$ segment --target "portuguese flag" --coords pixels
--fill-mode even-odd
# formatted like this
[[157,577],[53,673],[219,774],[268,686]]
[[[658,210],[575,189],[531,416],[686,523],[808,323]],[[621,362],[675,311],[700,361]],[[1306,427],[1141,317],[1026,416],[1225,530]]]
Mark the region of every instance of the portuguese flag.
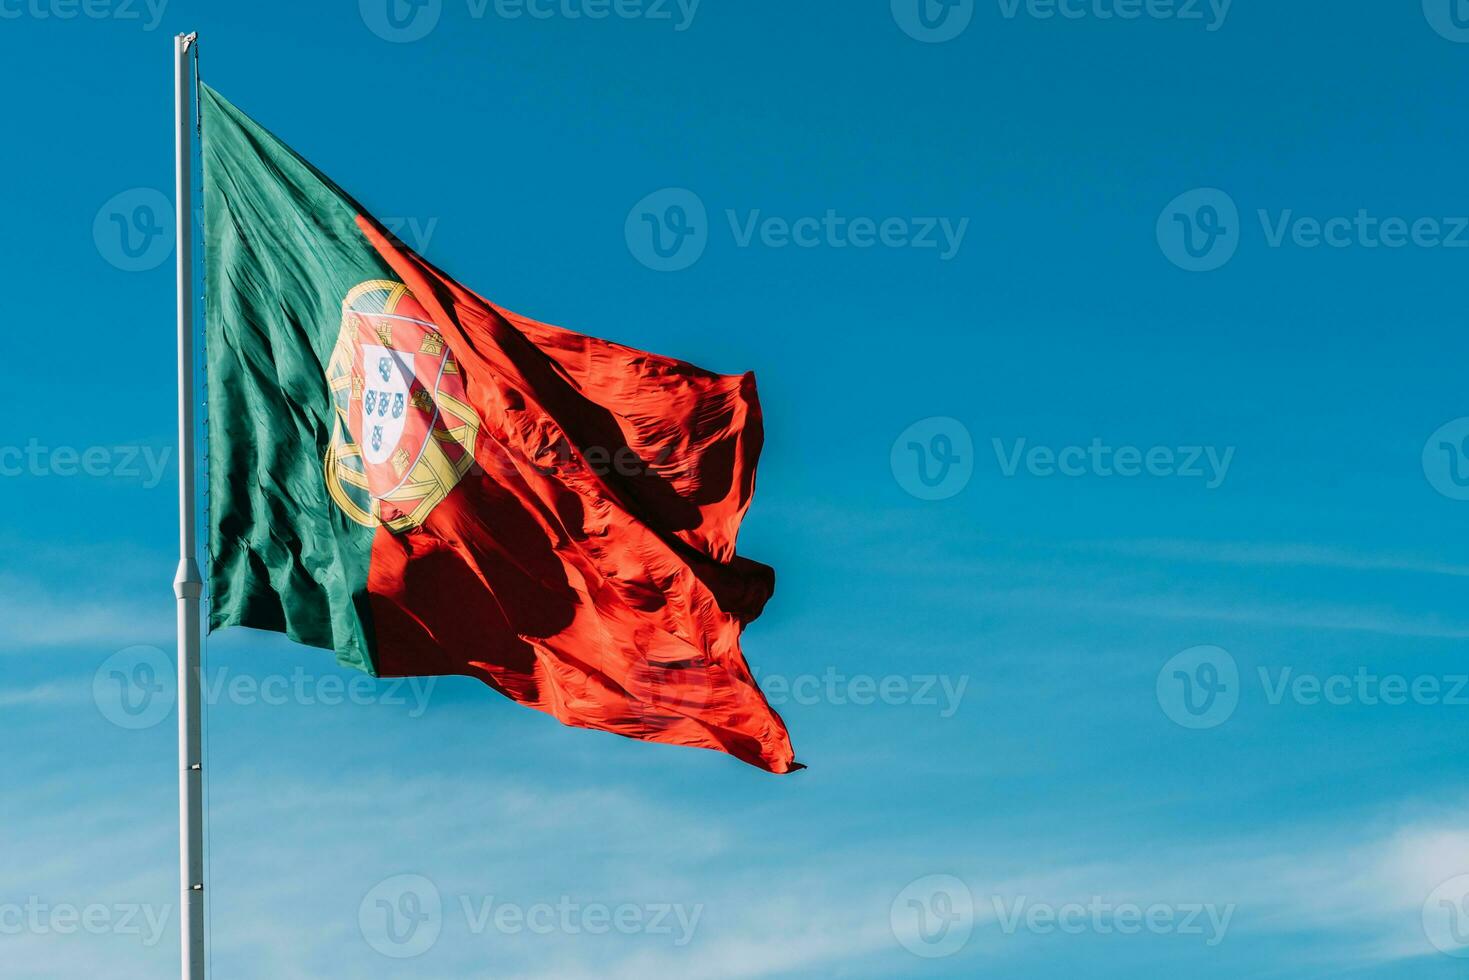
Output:
[[753,375],[727,376],[531,320],[488,303],[405,248],[322,174],[207,86],[202,86],[212,630],[235,625],[280,632],[304,644],[333,650],[341,662],[382,677],[468,675],[565,723],[650,741],[715,749],[777,774],[799,769],[785,726],[759,690],[740,650],[740,635],[773,594],[774,572],[735,553],[738,529],[751,500],[763,431]]

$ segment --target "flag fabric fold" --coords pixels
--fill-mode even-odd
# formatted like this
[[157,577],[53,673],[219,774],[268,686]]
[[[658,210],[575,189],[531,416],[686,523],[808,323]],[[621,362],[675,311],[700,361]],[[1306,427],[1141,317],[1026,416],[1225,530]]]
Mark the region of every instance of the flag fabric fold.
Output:
[[651,741],[716,749],[778,774],[798,769],[785,725],[760,692],[740,648],[741,632],[760,613],[775,588],[773,570],[736,554],[738,528],[751,502],[762,441],[761,413],[753,375],[727,376],[518,316],[474,294],[398,242],[329,180],[207,86],[201,88],[203,114],[212,630],[234,625],[279,631],[378,676],[468,675],[567,724]]

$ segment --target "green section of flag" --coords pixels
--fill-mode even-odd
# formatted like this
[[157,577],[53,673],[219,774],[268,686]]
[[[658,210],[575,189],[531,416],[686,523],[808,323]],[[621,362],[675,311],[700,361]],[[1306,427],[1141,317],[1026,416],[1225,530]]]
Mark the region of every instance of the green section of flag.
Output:
[[356,283],[393,276],[358,230],[355,203],[295,153],[208,87],[202,86],[209,468],[211,630],[236,625],[283,632],[296,641],[337,651],[339,661],[375,673],[367,582],[374,530],[351,522],[329,497],[324,478],[324,459],[333,432],[334,410],[325,372],[341,327],[342,301]]

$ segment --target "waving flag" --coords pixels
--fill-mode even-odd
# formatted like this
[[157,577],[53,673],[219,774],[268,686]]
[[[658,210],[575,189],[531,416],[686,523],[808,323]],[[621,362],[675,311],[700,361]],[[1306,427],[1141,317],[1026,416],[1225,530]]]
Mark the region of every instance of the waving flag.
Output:
[[401,245],[329,180],[207,86],[202,87],[205,228],[212,629],[236,625],[283,632],[376,676],[468,675],[565,723],[651,741],[716,749],[778,774],[798,769],[786,728],[758,689],[739,647],[742,628],[759,615],[773,591],[774,571],[735,554],[737,531],[751,500],[763,431],[753,375],[726,376],[528,319],[486,302]]

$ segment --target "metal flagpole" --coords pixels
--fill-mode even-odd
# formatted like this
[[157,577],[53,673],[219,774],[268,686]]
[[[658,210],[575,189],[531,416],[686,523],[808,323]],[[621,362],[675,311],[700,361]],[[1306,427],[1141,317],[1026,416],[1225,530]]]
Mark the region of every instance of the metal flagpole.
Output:
[[180,773],[180,853],[182,894],[180,918],[183,980],[205,980],[202,730],[201,697],[201,611],[202,581],[197,561],[195,451],[194,342],[191,173],[191,88],[190,53],[198,35],[189,33],[175,38],[176,212],[180,526],[180,562],[174,585],[178,606],[178,698]]

